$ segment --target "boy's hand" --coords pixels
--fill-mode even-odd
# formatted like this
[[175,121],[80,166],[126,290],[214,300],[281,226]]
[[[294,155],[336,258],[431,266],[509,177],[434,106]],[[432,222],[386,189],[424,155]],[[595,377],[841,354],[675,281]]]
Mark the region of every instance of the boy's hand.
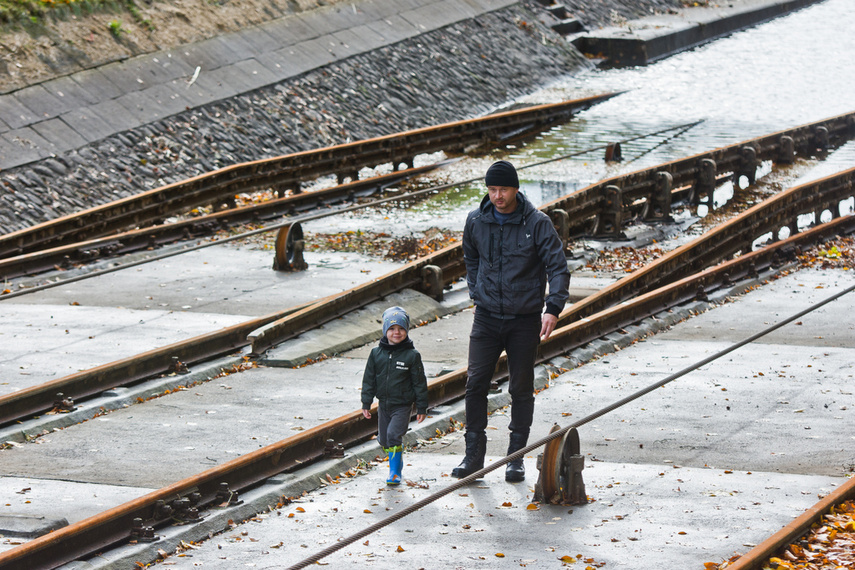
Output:
[[371,419],[372,416],[371,415],[370,411],[366,409],[362,409],[362,413],[365,419]]
[[422,423],[426,417],[426,414],[417,414],[417,423]]

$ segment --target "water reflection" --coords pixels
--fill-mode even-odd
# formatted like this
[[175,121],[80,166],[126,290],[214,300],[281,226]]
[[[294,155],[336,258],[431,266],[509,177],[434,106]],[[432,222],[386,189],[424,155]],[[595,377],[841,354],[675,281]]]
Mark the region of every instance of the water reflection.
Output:
[[[687,131],[668,132],[623,144],[623,163],[605,163],[603,150],[520,170],[522,190],[535,204],[541,204],[611,176],[641,169],[813,121],[855,110],[855,35],[850,32],[855,17],[855,3],[851,0],[831,0],[644,67],[615,70],[587,70],[522,99],[531,104],[549,103],[613,91],[625,92],[584,112],[569,123],[555,127],[528,144],[492,156],[462,161],[451,174],[432,175],[437,183],[480,176],[494,159],[507,158],[519,167],[690,122],[703,121]],[[461,230],[466,212],[476,206],[485,192],[481,184],[471,184],[410,205],[406,225],[388,220],[388,210],[381,212],[383,219],[369,213],[358,215],[364,223],[369,218],[385,231],[397,234],[433,227]],[[855,165],[855,149],[841,153],[826,167],[841,170]],[[716,209],[739,192],[732,185],[718,189],[712,199]],[[758,177],[768,172],[771,167],[768,163]]]

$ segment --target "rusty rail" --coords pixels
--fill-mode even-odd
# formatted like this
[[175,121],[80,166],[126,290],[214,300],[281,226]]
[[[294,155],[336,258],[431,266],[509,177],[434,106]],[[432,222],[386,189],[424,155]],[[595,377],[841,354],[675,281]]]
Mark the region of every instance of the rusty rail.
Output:
[[[375,432],[374,422],[362,419],[361,412],[355,411],[338,418],[112,509],[44,536],[0,554],[0,567],[7,569],[52,568],[101,550],[128,539],[135,519],[140,518],[146,527],[154,528],[170,521],[166,507],[192,496],[192,505],[202,507],[222,502],[222,484],[232,491],[240,491],[280,472],[292,469],[323,456],[327,438],[349,446],[364,441]],[[690,299],[717,286],[727,285],[734,279],[744,275],[749,276],[783,257],[785,252],[833,235],[855,231],[855,215],[842,217],[676,282],[558,329],[541,345],[537,362],[542,362],[634,322]],[[429,382],[430,404],[435,406],[460,398],[465,392],[466,370],[460,369]],[[765,233],[761,225],[753,225],[764,210],[755,208],[736,218],[748,232],[752,227],[755,238]],[[703,236],[683,248],[703,250],[711,245]],[[816,182],[787,191],[793,195],[809,192]],[[496,373],[497,380],[507,375],[502,365]],[[629,276],[622,281],[632,284],[636,281]],[[660,268],[667,268],[667,263],[653,263]]]
[[86,263],[107,256],[122,255],[183,240],[189,240],[214,233],[218,230],[241,224],[262,222],[285,215],[291,215],[318,207],[354,200],[359,197],[369,196],[401,181],[447,165],[450,161],[446,160],[428,165],[361,180],[317,191],[305,192],[244,207],[230,209],[174,223],[152,226],[109,236],[33,252],[0,260],[0,281],[37,273],[56,268],[68,269],[79,263]]
[[173,366],[173,357],[186,364],[200,362],[241,349],[248,344],[247,335],[256,329],[303,308],[308,304],[304,304],[201,335],[47,382],[0,396],[0,425],[8,424],[51,409],[56,395],[61,392],[67,397],[77,400],[98,394],[119,385],[125,385],[168,372]]
[[855,499],[855,478],[851,478],[845,482],[778,532],[727,566],[728,570],[758,570],[763,568],[768,558],[773,556],[786,546],[794,543],[809,530],[814,523],[821,522],[823,516],[834,506]]
[[661,221],[667,218],[673,198],[683,198],[694,204],[712,193],[717,183],[727,174],[735,179],[746,178],[753,184],[757,168],[762,161],[770,160],[781,163],[792,162],[797,153],[808,157],[823,152],[835,144],[855,137],[855,111],[759,137],[646,169],[604,180],[543,205],[541,209],[552,216],[557,223],[566,227],[565,232],[580,231],[606,237],[619,237],[625,216],[641,209],[641,217],[646,221]]
[[[804,153],[814,153],[819,143],[826,148],[834,141],[855,135],[855,113],[849,113],[696,155],[679,161],[674,161],[596,183],[564,197],[544,205],[540,209],[550,214],[564,239],[568,239],[570,228],[587,223],[587,219],[593,217],[596,221],[594,231],[599,234],[616,235],[625,221],[623,214],[637,198],[645,197],[649,205],[646,209],[655,218],[664,220],[670,210],[673,179],[684,185],[694,183],[690,191],[699,192],[698,187],[709,193],[713,190],[718,176],[729,174],[737,177],[746,175],[752,183],[759,160],[771,157],[781,157],[791,160],[796,149]],[[295,316],[284,318],[253,337],[253,353],[258,354],[294,336],[290,328]],[[455,275],[465,275],[461,245],[457,244],[444,249],[443,269]],[[636,293],[622,291],[614,294],[614,298],[591,310],[595,312],[611,303],[620,301]],[[559,325],[584,315],[575,307],[559,321]],[[439,265],[428,258],[424,258],[425,265]],[[698,270],[706,265],[696,263],[691,269]],[[311,312],[320,313],[323,309],[313,308]],[[657,204],[663,205],[664,214],[660,212]]]
[[503,142],[529,134],[566,120],[577,112],[616,95],[608,94],[554,104],[538,106],[384,136],[315,150],[300,152],[269,159],[239,164],[66,216],[25,229],[0,236],[0,259],[24,254],[73,242],[89,240],[130,228],[143,226],[200,205],[216,204],[233,199],[235,194],[272,188],[278,191],[289,189],[299,193],[301,183],[335,173],[341,182],[346,176],[356,181],[359,169],[392,162],[395,167],[404,162],[411,168],[416,155],[438,151],[457,152],[487,144]]
[[[220,354],[243,347],[251,342],[253,353],[259,354],[271,347],[351,310],[358,308],[403,288],[414,287],[435,296],[441,293],[437,289],[445,286],[465,273],[460,244],[456,244],[363,285],[317,303],[238,325],[220,332],[211,333],[146,353],[138,359],[130,358],[78,373],[38,386],[0,397],[0,425],[52,408],[55,394],[61,392],[75,399],[80,399],[110,388],[119,383],[138,381],[167,370],[173,355],[191,362],[203,359],[193,356],[196,350],[213,357],[208,349],[216,349]],[[632,276],[637,282],[630,287],[622,281],[607,288],[599,295],[576,304],[562,313],[559,326],[584,317],[650,288],[684,276],[687,272],[679,273],[679,260],[672,260],[672,273],[668,279],[654,279],[649,270]],[[830,124],[833,134],[849,128],[849,114],[785,131],[743,143],[726,148],[739,148],[755,141],[770,140],[802,132],[806,138],[812,137],[818,127]],[[695,272],[716,259],[686,252],[684,262],[691,263]],[[731,230],[730,247],[745,247],[745,231]],[[631,177],[651,179],[659,169],[676,163],[667,164],[627,175]],[[815,207],[822,200],[806,192],[801,199],[803,208]],[[251,340],[230,338],[238,330],[247,335],[254,333]],[[846,189],[830,188],[833,197],[845,194]],[[441,277],[430,285],[429,274],[437,275],[433,268],[437,268]],[[599,183],[571,194],[569,198],[586,193]],[[679,252],[685,252],[685,247],[671,253],[660,263],[664,263]],[[787,211],[781,211],[777,223],[782,223]],[[720,150],[695,156],[705,157]],[[550,203],[543,208],[558,204],[564,200]],[[611,180],[620,183],[621,177]]]
[[793,235],[797,233],[797,219],[799,215],[815,213],[817,221],[822,210],[831,209],[832,217],[836,218],[840,215],[833,210],[839,202],[853,196],[853,182],[855,178],[855,167],[831,176],[787,190],[751,208],[742,214],[708,232],[696,240],[672,251],[621,280],[603,289],[598,295],[587,298],[564,310],[559,318],[559,326],[591,315],[632,297],[694,273],[731,257],[736,253],[750,251],[754,240],[772,231],[776,240],[780,229],[787,227]]

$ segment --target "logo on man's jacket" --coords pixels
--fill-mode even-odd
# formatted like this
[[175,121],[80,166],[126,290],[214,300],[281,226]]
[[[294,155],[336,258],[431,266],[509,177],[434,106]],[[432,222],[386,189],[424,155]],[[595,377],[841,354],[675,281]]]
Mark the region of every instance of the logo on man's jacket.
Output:
[[396,369],[403,370],[408,370],[408,367],[407,367],[405,362],[396,361]]

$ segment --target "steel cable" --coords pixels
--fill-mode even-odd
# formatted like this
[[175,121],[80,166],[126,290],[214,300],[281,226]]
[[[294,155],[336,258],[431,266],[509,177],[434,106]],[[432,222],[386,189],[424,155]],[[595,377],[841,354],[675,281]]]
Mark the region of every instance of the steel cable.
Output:
[[[269,232],[298,223],[302,223],[340,214],[380,205],[385,203],[418,196],[428,193],[437,192],[483,180],[482,176],[436,186],[416,191],[341,208],[336,208],[320,214],[310,214],[289,218],[285,221],[254,230],[179,249],[132,262],[90,272],[65,279],[45,283],[5,294],[0,294],[0,301],[95,277],[184,254]],[[517,167],[517,171],[605,149],[608,145],[600,145],[565,155]],[[683,129],[677,136],[703,121],[696,121],[625,139],[617,142],[620,144],[668,132]]]
[[511,461],[522,458],[529,453],[564,435],[572,429],[577,428],[621,407],[743,346],[752,342],[855,290],[853,285],[792,316],[687,367],[620,400],[587,416],[568,426],[552,432],[542,439],[495,462],[488,466],[409,506],[379,522],[351,536],[341,540],[312,556],[292,566],[287,570],[297,570],[317,562],[327,556],[355,542],[445,496],[463,487]]

